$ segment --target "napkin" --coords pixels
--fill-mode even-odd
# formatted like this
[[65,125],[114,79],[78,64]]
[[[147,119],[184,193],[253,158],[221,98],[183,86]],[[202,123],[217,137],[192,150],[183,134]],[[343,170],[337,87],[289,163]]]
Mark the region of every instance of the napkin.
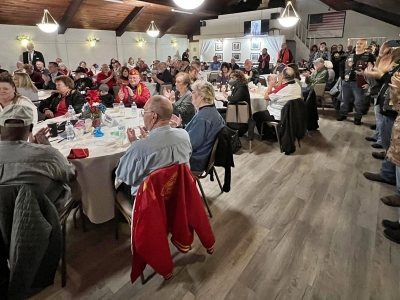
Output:
[[87,148],[78,148],[76,149],[71,149],[70,153],[67,158],[70,159],[77,159],[89,157],[89,149]]

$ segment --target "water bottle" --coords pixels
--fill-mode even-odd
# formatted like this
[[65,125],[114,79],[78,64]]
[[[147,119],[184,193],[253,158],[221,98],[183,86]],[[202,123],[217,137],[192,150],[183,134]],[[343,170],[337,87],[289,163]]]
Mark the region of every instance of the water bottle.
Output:
[[119,136],[118,143],[119,145],[123,145],[124,144],[125,136],[125,125],[123,121],[121,120],[118,125],[118,130]]
[[125,117],[125,107],[122,101],[122,99],[119,104],[119,116],[123,117],[124,115]]
[[75,115],[75,111],[73,107],[71,106],[73,105],[69,105],[68,110],[68,115],[71,120],[75,120],[76,119]]
[[74,129],[72,123],[71,124],[70,120],[69,118],[66,122],[65,127],[65,129],[67,137],[67,141],[71,141],[74,140],[75,136]]
[[132,117],[135,118],[137,118],[137,106],[135,102],[133,102],[131,106],[132,113]]

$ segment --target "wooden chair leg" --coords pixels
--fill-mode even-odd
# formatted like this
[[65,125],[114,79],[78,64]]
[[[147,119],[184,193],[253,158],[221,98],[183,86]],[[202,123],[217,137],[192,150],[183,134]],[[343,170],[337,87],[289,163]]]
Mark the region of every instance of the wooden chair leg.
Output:
[[281,153],[282,151],[282,149],[280,139],[278,130],[278,126],[274,126],[277,138],[280,151]]
[[212,214],[210,209],[209,206],[208,202],[203,189],[200,181],[198,177],[196,175],[195,177],[198,184],[202,195],[203,201],[206,207],[210,218],[212,218]]
[[214,173],[217,179],[217,181],[221,190],[221,194],[223,192],[223,188],[218,175],[215,168],[216,167],[212,167]]

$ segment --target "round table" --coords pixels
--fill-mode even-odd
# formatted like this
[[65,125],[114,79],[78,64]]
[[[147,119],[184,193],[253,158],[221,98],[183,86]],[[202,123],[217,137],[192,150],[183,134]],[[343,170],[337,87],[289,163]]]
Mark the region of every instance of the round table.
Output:
[[[97,224],[106,222],[114,218],[114,205],[115,189],[112,180],[112,171],[117,167],[120,157],[122,157],[131,144],[126,140],[123,146],[118,146],[116,142],[117,138],[110,133],[119,131],[117,126],[111,127],[103,126],[102,129],[104,136],[99,138],[94,137],[91,133],[84,134],[81,139],[70,141],[63,140],[59,137],[49,139],[52,146],[60,151],[64,156],[68,156],[72,148],[89,148],[89,157],[81,159],[71,159],[70,161],[76,168],[78,172],[78,181],[82,188],[82,200],[84,212],[91,222]],[[106,113],[119,122],[122,118],[126,128],[130,127],[135,129],[137,136],[140,132],[138,127],[139,123],[140,109],[138,109],[138,118],[132,118],[132,112],[130,108],[125,108],[125,116],[121,117],[111,109],[107,109]],[[34,130],[35,132],[41,128],[46,127],[49,122],[62,122],[67,119],[63,117],[58,117],[41,123],[35,126]]]

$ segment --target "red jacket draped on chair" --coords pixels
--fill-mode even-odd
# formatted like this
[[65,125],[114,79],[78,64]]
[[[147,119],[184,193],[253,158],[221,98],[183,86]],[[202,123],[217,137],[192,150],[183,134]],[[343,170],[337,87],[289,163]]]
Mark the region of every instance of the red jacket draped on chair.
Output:
[[188,252],[193,241],[195,231],[208,253],[212,254],[215,239],[200,196],[196,186],[196,181],[186,163],[167,167],[153,172],[141,185],[138,190],[133,210],[132,223],[132,262],[131,281],[134,282],[141,274],[148,264],[166,279],[172,278],[173,264],[168,242],[168,233],[172,234],[171,241],[179,251],[184,253]]

